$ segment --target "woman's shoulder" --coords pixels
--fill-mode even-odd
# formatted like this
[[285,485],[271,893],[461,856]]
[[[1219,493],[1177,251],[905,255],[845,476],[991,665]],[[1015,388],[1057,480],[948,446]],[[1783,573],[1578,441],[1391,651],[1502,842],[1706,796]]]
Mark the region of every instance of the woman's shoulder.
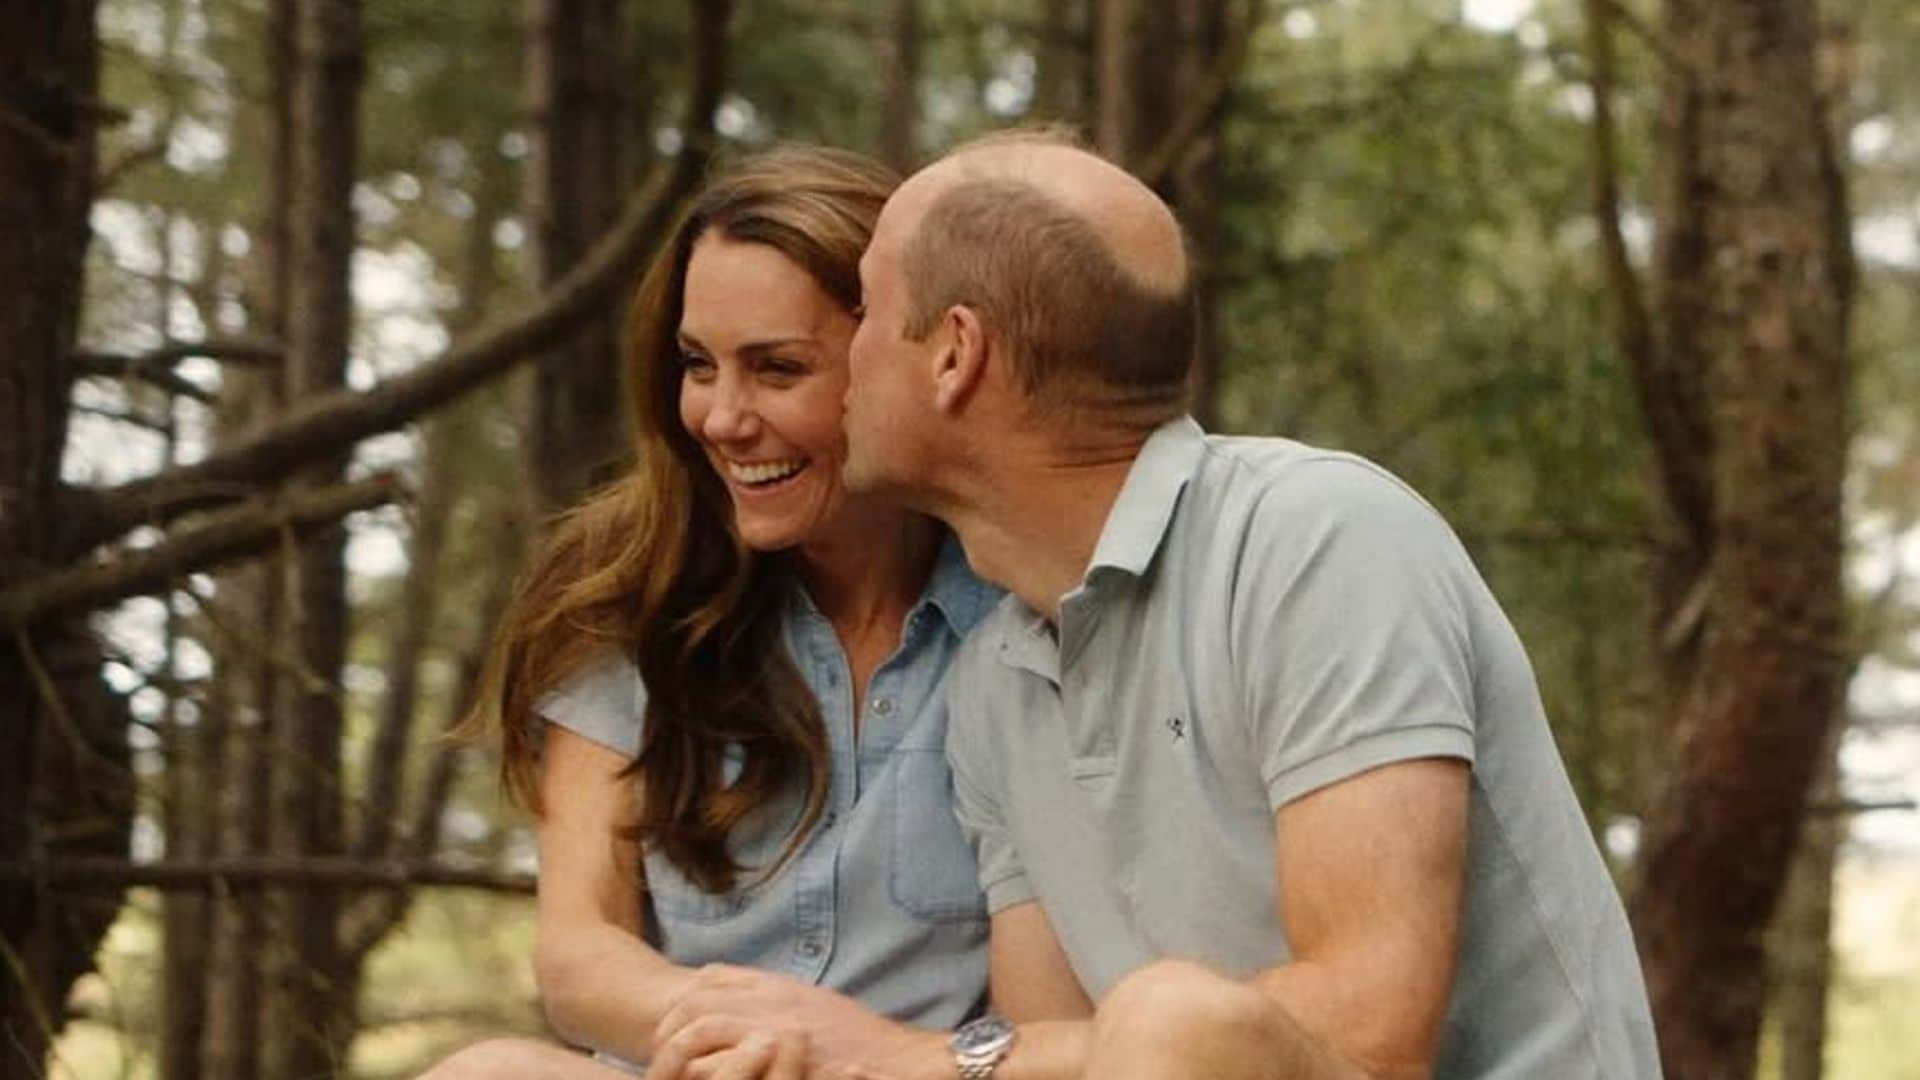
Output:
[[638,668],[623,652],[609,645],[596,650],[557,686],[534,703],[534,711],[547,720],[628,756],[637,755],[647,695]]

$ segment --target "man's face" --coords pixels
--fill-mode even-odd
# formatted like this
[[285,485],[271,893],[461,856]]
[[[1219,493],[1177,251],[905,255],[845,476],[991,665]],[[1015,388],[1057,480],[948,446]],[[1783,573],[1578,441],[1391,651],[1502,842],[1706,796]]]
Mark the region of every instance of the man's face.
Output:
[[874,236],[860,265],[863,316],[849,349],[849,381],[845,405],[847,452],[842,479],[850,492],[885,490],[912,495],[930,423],[938,419],[932,410],[931,357],[942,335],[937,331],[919,343],[904,336],[911,305],[901,257],[924,205],[911,181],[888,202],[877,222]]

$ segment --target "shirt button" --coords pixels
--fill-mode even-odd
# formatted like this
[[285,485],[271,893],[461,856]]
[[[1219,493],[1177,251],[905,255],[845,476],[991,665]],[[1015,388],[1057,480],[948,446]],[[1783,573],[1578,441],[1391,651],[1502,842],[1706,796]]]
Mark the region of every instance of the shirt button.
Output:
[[798,950],[802,956],[809,958],[817,958],[823,951],[823,944],[817,938],[805,938],[799,943]]
[[893,710],[893,703],[891,699],[883,697],[875,700],[873,704],[874,711],[879,715],[884,716],[890,715]]
[[830,810],[826,812],[821,820],[821,828],[825,830],[833,828],[837,823],[837,812]]

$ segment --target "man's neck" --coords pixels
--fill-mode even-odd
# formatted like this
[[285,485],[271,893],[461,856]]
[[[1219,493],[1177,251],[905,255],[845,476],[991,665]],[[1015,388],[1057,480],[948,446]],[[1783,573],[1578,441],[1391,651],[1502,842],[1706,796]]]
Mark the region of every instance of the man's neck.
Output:
[[1006,458],[980,474],[961,496],[942,510],[961,541],[973,568],[981,577],[999,584],[1057,625],[1060,600],[1081,583],[1143,440],[1135,437],[1064,453],[1056,447],[1010,448]]

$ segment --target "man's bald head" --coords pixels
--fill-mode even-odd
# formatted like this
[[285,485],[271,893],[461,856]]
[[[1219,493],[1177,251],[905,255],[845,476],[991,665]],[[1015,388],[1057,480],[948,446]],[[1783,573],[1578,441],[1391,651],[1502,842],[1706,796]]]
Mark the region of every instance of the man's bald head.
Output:
[[1062,406],[1117,414],[1132,422],[1155,423],[1184,409],[1197,328],[1186,253],[1179,225],[1166,205],[1135,177],[1093,154],[1051,135],[1019,132],[989,136],[958,148],[905,183],[894,199],[908,229],[903,258],[911,310],[906,333],[919,340],[956,304],[974,308],[1006,347],[1024,392],[1045,412]]

